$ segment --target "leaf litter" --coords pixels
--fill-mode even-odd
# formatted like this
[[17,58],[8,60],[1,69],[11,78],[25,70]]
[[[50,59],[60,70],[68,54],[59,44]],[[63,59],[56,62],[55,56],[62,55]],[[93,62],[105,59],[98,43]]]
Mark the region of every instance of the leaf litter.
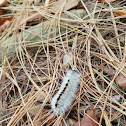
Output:
[[[62,0],[45,0],[41,1],[31,0],[8,0],[10,1],[3,0],[0,4],[0,73],[0,125],[16,125],[49,126],[54,125],[58,126],[63,125],[85,125],[94,125],[113,126],[117,125],[124,126],[126,125],[125,117],[126,119],[125,106],[126,108],[125,91],[126,84],[125,82],[126,72],[125,68],[126,46],[126,37],[125,33],[126,29],[125,11],[126,0],[101,0],[97,1],[93,0],[70,0],[66,1]],[[65,73],[69,69],[77,69],[81,75],[80,85],[73,103],[67,112],[57,117],[52,111],[50,104],[52,98],[58,90]],[[98,109],[102,110],[98,113],[95,111]]]

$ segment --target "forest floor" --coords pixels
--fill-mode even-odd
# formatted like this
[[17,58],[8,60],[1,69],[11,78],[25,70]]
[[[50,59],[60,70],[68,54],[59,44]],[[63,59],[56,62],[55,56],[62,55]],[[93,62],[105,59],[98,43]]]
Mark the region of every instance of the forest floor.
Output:
[[[7,0],[0,0],[0,126],[53,126],[98,126],[126,126],[126,95],[125,91],[126,87],[126,32],[126,0]],[[80,74],[78,91],[76,91],[76,95],[68,109],[60,115],[56,115],[51,106],[51,102],[52,98],[58,91],[65,75],[68,70],[76,70]],[[77,78],[75,75],[75,81]],[[68,97],[66,93],[66,98]]]

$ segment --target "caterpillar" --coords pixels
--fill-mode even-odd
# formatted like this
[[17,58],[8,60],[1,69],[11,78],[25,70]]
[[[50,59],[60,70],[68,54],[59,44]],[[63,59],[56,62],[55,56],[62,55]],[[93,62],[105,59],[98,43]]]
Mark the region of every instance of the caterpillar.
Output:
[[64,77],[58,92],[55,94],[51,101],[51,106],[52,110],[57,114],[55,115],[59,115],[68,110],[68,109],[72,103],[72,102],[76,95],[75,94],[78,88],[79,84],[79,79],[80,75],[77,71],[73,70],[69,70],[69,72],[68,70],[65,77]]

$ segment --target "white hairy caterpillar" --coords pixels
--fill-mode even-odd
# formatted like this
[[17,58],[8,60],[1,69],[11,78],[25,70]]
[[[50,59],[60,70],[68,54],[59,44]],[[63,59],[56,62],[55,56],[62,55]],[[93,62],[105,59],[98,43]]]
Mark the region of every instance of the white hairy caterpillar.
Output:
[[80,75],[77,71],[73,70],[69,70],[69,72],[68,70],[65,77],[64,77],[58,92],[57,92],[52,99],[51,104],[52,110],[57,114],[55,115],[59,115],[66,111],[70,106],[72,103],[72,102],[76,95],[75,94],[78,88],[79,84],[79,79]]

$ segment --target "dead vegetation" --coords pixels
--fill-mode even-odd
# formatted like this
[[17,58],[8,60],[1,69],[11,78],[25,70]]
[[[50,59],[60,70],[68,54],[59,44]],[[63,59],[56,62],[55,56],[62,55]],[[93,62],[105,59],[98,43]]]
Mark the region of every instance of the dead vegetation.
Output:
[[[8,2],[4,0],[4,5],[1,1],[0,16],[0,81],[0,125],[3,126],[5,125],[10,126],[18,125],[25,126],[50,126],[54,125],[59,126],[64,126],[79,125],[79,123],[83,126],[87,125],[91,125],[116,126],[114,125],[122,126],[126,126],[126,111],[125,113],[126,105],[125,93],[126,77],[126,60],[126,16],[126,0],[102,0],[98,1],[94,0],[47,0],[43,1],[35,0],[11,0]],[[69,110],[58,117],[52,112],[50,104],[52,97],[58,90],[63,77],[67,69],[75,69],[79,71],[81,75],[80,81],[80,85],[73,103]],[[67,62],[62,60],[67,56]]]

